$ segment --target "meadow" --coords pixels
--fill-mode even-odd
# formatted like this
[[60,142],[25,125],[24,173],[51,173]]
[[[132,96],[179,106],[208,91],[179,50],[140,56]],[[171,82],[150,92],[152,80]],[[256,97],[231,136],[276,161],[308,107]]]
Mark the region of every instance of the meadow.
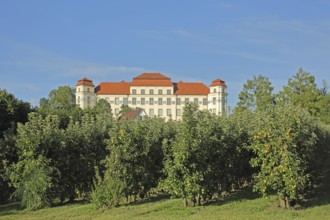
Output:
[[92,204],[86,201],[78,201],[55,207],[42,209],[37,211],[31,211],[23,210],[18,203],[13,203],[0,206],[0,219],[12,220],[19,219],[29,220],[36,219],[135,219],[187,219],[191,220],[198,219],[316,219],[330,219],[330,191],[326,184],[320,186],[316,194],[311,198],[304,201],[301,207],[297,207],[293,209],[283,209],[278,207],[278,201],[276,195],[263,198],[257,194],[252,192],[251,188],[247,188],[220,199],[214,200],[202,206],[188,207],[183,207],[182,203],[182,199],[171,199],[167,196],[157,196],[134,203],[117,207],[96,209]]

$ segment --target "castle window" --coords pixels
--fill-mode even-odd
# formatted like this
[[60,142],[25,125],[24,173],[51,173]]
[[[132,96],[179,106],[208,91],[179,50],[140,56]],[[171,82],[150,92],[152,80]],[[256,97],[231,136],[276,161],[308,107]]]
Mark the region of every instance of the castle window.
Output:
[[194,98],[194,104],[197,105],[198,105],[198,98]]
[[141,94],[144,95],[145,94],[145,90],[143,89],[141,89]]
[[154,93],[154,92],[151,88],[149,91],[149,94],[153,95]]
[[153,98],[149,98],[149,104],[152,105],[153,105],[153,101],[154,102]]
[[208,103],[207,98],[203,98],[203,105],[207,105]]
[[117,107],[115,110],[115,115],[118,115],[119,113],[119,109]]
[[189,103],[189,98],[185,98],[185,104]]
[[171,109],[167,109],[167,116],[171,116]]
[[176,111],[176,115],[179,116],[181,116],[181,109],[177,109]]
[[163,116],[163,109],[158,109],[158,116]]
[[115,98],[115,105],[119,105],[119,98]]
[[216,93],[216,89],[214,89],[213,92]]
[[161,105],[162,105],[162,98],[158,98],[158,104]]
[[181,99],[179,98],[176,99],[176,104],[179,105],[181,105]]
[[167,98],[167,105],[171,105],[171,98]]
[[132,91],[132,95],[133,93],[135,96],[136,92],[136,89],[133,89]]
[[162,90],[158,90],[158,94],[161,95],[163,94],[163,91]]
[[128,98],[123,98],[123,103],[124,105],[128,105]]
[[141,105],[145,105],[145,98],[141,98]]
[[132,98],[132,105],[136,105],[136,98]]
[[152,117],[154,116],[154,109],[149,109],[149,116]]
[[213,105],[216,105],[216,98],[214,96],[213,101]]
[[167,90],[167,95],[171,95],[171,90]]

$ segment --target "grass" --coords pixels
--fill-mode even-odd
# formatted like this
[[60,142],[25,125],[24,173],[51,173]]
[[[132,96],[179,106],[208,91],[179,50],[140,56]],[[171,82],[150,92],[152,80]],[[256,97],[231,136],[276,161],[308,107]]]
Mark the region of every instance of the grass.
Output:
[[251,192],[250,188],[241,191],[203,206],[183,208],[181,199],[170,199],[167,197],[155,197],[139,203],[108,209],[95,209],[92,204],[82,201],[56,207],[48,208],[36,211],[30,211],[22,210],[18,203],[14,203],[0,206],[0,219],[22,219],[26,220],[39,219],[132,219],[187,219],[191,220],[198,219],[330,219],[330,196],[328,187],[323,186],[322,190],[326,190],[319,198],[315,198],[306,202],[307,207],[300,210],[284,210],[277,207],[277,200],[275,195],[268,198],[261,198],[257,195]]

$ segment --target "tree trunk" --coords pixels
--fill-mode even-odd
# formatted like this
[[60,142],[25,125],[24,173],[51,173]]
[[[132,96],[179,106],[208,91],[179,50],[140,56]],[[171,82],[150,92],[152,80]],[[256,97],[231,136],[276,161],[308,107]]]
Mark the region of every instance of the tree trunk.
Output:
[[194,196],[191,200],[193,204],[194,207],[196,204],[196,198]]
[[200,206],[201,204],[201,197],[199,193],[198,192],[197,199],[197,206]]
[[187,200],[186,196],[183,200],[183,206],[186,207],[187,207]]
[[291,208],[290,201],[288,197],[285,197],[285,200],[286,208]]
[[279,194],[279,207],[283,208],[287,209],[285,208],[289,208],[291,207],[289,198],[286,196],[281,194],[280,196]]
[[285,208],[286,204],[285,203],[284,197],[281,193],[278,197],[279,201],[279,207],[284,208]]

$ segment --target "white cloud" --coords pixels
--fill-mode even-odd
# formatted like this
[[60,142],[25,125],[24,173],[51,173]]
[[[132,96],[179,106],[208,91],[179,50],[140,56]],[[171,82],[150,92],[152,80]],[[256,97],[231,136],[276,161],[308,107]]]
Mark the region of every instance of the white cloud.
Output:
[[88,76],[101,77],[113,75],[130,74],[136,74],[151,71],[147,69],[142,67],[120,66],[113,66],[104,64],[100,64],[87,61],[70,58],[64,55],[60,55],[52,52],[48,50],[25,44],[11,41],[6,41],[0,38],[0,44],[6,44],[8,56],[4,59],[0,60],[0,64],[4,66],[9,66],[22,69],[29,69],[30,72],[33,71],[43,72],[50,75],[57,75],[58,77],[73,76],[77,76],[81,75]]

